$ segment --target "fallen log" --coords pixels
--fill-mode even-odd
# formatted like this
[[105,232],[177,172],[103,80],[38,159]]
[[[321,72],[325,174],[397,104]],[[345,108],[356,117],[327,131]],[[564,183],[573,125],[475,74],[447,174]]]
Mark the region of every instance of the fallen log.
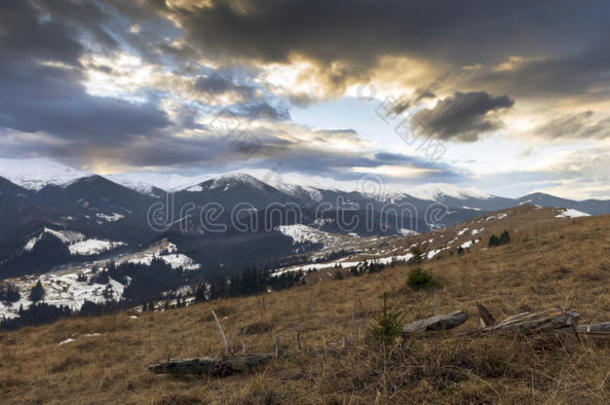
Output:
[[223,376],[246,372],[255,371],[260,367],[268,363],[275,358],[275,354],[271,353],[255,353],[241,356],[220,358],[210,357],[204,357],[181,359],[171,359],[166,362],[148,365],[149,371],[156,374],[172,374],[176,375],[185,374]]
[[608,335],[610,338],[610,322],[603,323],[591,324],[581,325],[577,325],[576,329],[579,334],[602,335]]
[[571,328],[571,330],[576,330],[579,314],[571,311],[566,311],[555,307],[544,311],[533,313],[528,312],[512,316],[499,323],[494,326],[464,332],[462,333],[467,335],[480,334],[485,335],[492,334],[499,334],[517,331],[526,334],[544,333],[567,328]]
[[403,335],[418,333],[429,331],[434,331],[449,330],[461,325],[469,318],[469,313],[459,310],[449,314],[439,315],[409,323],[403,326]]

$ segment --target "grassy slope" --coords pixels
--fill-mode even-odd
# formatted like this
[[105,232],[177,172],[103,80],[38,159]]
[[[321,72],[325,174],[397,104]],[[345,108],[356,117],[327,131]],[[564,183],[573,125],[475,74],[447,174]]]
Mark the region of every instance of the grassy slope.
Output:
[[[451,338],[409,339],[384,356],[365,344],[364,334],[381,302],[380,293],[389,291],[391,308],[402,310],[407,321],[432,315],[432,293],[413,292],[403,288],[411,267],[402,265],[376,274],[336,281],[330,280],[263,296],[218,301],[167,312],[141,315],[138,319],[129,319],[127,313],[88,319],[66,319],[52,325],[25,329],[0,336],[0,403],[202,403],[333,403],[360,404],[381,403],[610,403],[610,341],[578,343],[572,336],[553,336],[537,339],[516,336],[473,339]],[[476,314],[474,303],[480,300],[500,319],[527,309],[538,310],[558,304],[579,312],[583,322],[610,320],[610,216],[569,220],[539,220],[525,216],[517,218],[508,225],[514,240],[509,245],[487,250],[476,249],[462,256],[444,257],[424,265],[444,282],[437,294],[441,313],[461,308]],[[223,315],[222,324],[237,347],[245,340],[249,351],[272,351],[274,335],[280,335],[283,342],[294,347],[297,330],[301,329],[306,347],[330,346],[342,334],[352,337],[351,315],[355,298],[358,302],[359,347],[346,355],[300,356],[275,361],[257,374],[230,377],[225,379],[149,375],[145,365],[164,358],[219,354],[222,346],[209,311],[213,308]],[[464,327],[477,327],[478,318],[473,316]],[[59,346],[58,342],[73,336],[74,342]],[[101,333],[99,337],[85,337],[86,333]],[[271,326],[257,330],[257,323]]]

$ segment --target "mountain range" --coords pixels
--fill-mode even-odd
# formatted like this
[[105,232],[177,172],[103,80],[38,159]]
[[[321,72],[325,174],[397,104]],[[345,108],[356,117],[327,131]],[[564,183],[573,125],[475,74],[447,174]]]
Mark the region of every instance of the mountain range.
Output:
[[[55,266],[88,261],[143,249],[165,238],[209,272],[238,271],[249,265],[266,265],[289,264],[320,248],[319,242],[295,243],[294,238],[282,231],[284,226],[303,225],[316,231],[358,237],[414,234],[457,224],[485,213],[525,204],[573,209],[591,215],[610,213],[610,201],[596,200],[574,201],[540,193],[531,194],[516,199],[494,196],[474,189],[462,190],[453,186],[423,185],[408,191],[377,195],[354,191],[286,184],[272,185],[247,174],[234,174],[207,180],[169,192],[133,177],[121,184],[106,177],[91,174],[54,163],[45,168],[46,161],[35,160],[20,173],[15,166],[6,171],[7,159],[0,163],[0,220],[4,225],[0,230],[0,278],[48,271]],[[86,242],[99,248],[91,249],[56,250],[55,245],[75,243],[63,241],[48,244],[48,249],[26,249],[27,244],[36,238],[53,239],[55,234],[44,229],[56,232],[74,232],[82,235],[78,243]]]

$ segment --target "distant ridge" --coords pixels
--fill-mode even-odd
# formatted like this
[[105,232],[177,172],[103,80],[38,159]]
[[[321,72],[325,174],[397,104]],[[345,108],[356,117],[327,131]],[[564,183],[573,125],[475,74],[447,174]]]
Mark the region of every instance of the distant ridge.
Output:
[[[274,198],[280,201],[295,200],[312,204],[332,196],[344,195],[357,200],[374,200],[382,203],[407,201],[417,203],[434,201],[443,203],[450,208],[477,211],[494,211],[526,203],[559,208],[571,208],[593,215],[597,215],[610,213],[610,200],[599,200],[591,199],[578,201],[562,198],[539,192],[530,194],[517,198],[507,198],[490,194],[474,187],[460,187],[455,185],[442,183],[433,183],[417,185],[405,185],[403,190],[395,191],[383,191],[378,195],[365,193],[358,190],[341,190],[337,188],[286,183],[241,172],[237,172],[213,177],[206,175],[188,177],[179,175],[150,172],[133,172],[99,177],[143,195],[159,198],[166,192],[212,193],[217,197],[221,197],[219,202],[234,205],[232,199],[243,199],[246,193],[263,193],[266,197],[257,199],[261,203],[268,203]],[[95,175],[88,172],[46,159],[0,159],[0,176],[19,188],[38,192],[48,186],[68,186]]]

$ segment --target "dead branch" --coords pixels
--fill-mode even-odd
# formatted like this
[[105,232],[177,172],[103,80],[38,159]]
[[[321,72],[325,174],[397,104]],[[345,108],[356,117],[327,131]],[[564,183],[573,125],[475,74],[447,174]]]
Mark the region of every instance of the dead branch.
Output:
[[217,316],[214,310],[211,310],[212,314],[215,320],[215,322],[219,330],[222,339],[224,344],[224,352],[225,356],[229,356],[229,345],[226,336]]
[[356,321],[357,305],[357,299],[355,299],[353,304],[352,315],[352,319],[353,339],[353,343],[356,344],[358,337],[358,330]]
[[297,334],[297,347],[299,352],[302,352],[303,350],[303,348],[301,340],[301,331],[302,330],[298,329]]
[[280,341],[280,336],[278,335],[276,336],[275,347],[274,358],[280,358],[282,355],[283,357],[283,352]]

